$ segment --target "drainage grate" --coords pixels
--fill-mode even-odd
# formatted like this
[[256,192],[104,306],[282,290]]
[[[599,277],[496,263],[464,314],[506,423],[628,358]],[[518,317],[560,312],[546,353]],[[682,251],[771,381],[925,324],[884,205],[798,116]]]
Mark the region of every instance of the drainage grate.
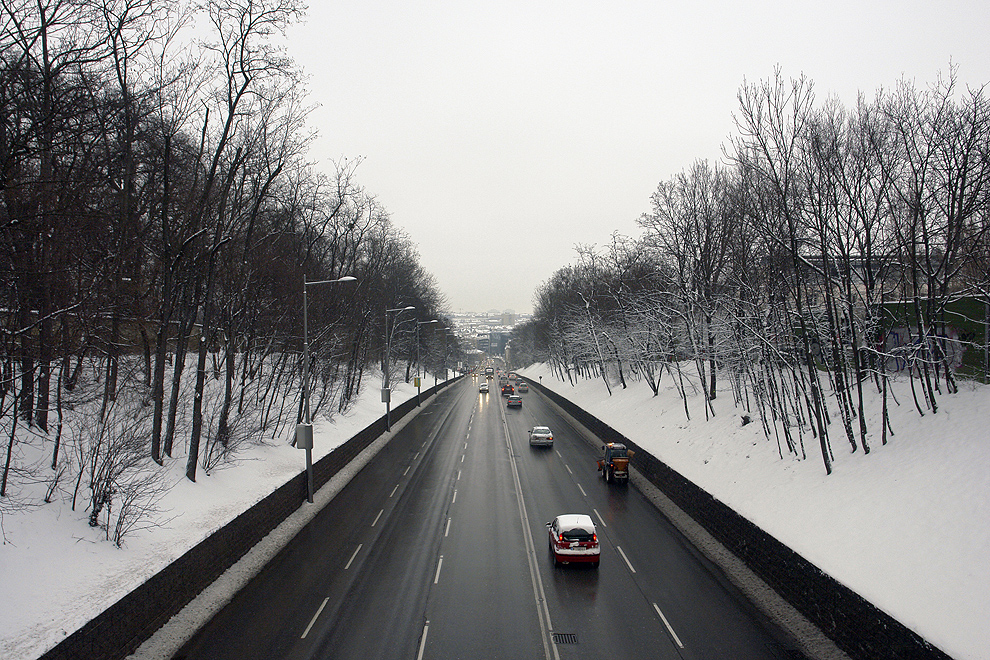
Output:
[[552,637],[555,644],[578,644],[577,634],[553,633]]

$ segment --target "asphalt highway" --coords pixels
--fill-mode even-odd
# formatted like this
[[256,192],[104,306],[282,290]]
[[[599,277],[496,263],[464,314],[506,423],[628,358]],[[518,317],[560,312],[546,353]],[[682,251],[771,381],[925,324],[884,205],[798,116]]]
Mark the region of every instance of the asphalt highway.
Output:
[[[596,451],[534,391],[524,394],[522,409],[508,409],[499,393],[479,394],[476,380],[467,378],[438,395],[322,510],[270,564],[174,656],[175,660],[305,658],[503,659],[640,658],[675,659],[790,659],[804,657],[729,584],[632,485],[605,484],[596,469]],[[552,566],[545,523],[561,513],[587,513],[594,519],[602,547],[601,566]],[[527,432],[534,425],[547,425],[554,431],[554,448],[530,448]]]

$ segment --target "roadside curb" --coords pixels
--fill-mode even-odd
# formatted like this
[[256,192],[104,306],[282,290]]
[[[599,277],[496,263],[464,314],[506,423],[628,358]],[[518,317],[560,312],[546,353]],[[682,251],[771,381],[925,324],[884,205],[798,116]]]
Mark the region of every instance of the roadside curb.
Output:
[[[712,535],[634,467],[630,465],[630,481],[681,533],[702,555],[720,569],[728,581],[735,587],[767,618],[787,634],[803,653],[811,660],[851,660],[850,656],[844,652],[824,633]],[[531,391],[535,391],[560,414],[570,421],[575,428],[580,431],[582,439],[598,451],[603,441],[555,401],[544,393],[536,383],[531,382]]]
[[[307,504],[307,471],[300,472],[186,550],[169,564],[161,566],[142,583],[103,610],[41,655],[39,660],[118,660],[139,652],[141,658],[169,658],[246,583],[263,568],[265,562],[317,513],[389,439],[423,409],[414,396],[392,409],[393,430],[386,433],[386,419],[384,415],[349,437],[313,464],[313,482],[322,503]],[[424,392],[425,403],[461,380],[460,376],[438,383]]]
[[172,657],[243,588],[348,484],[355,475],[387,445],[391,438],[420,413],[438,394],[434,393],[397,422],[392,424],[392,430],[384,433],[363,450],[314,494],[312,505],[304,503],[183,608],[128,657],[134,660],[159,660]]

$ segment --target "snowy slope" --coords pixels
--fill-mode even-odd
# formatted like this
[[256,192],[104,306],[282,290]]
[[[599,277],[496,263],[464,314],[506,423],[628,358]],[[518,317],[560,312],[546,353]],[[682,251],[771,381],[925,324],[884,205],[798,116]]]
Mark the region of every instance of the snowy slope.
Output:
[[[72,512],[70,499],[65,498],[2,517],[3,544],[0,548],[0,658],[6,660],[35,659],[226,523],[305,469],[304,452],[290,447],[288,438],[276,443],[252,446],[238,454],[237,462],[207,474],[201,470],[194,484],[184,477],[184,455],[170,465],[173,486],[163,502],[164,518],[173,518],[163,526],[131,534],[120,549],[106,540],[104,531],[88,526],[88,512],[81,506]],[[353,409],[329,422],[315,419],[314,462],[385,414],[378,387],[365,387]],[[23,462],[37,461],[50,460],[50,445],[19,444]],[[412,384],[400,383],[393,386],[393,402],[397,405],[417,395]],[[44,496],[44,484],[38,484],[37,502]],[[23,499],[31,498],[31,493],[22,493]]]
[[[544,366],[535,366],[521,371],[595,414],[911,628],[958,660],[990,659],[990,634],[984,624],[990,617],[990,505],[990,387],[964,385],[960,394],[942,397],[939,414],[919,416],[908,394],[891,414],[895,434],[885,447],[875,438],[870,455],[848,453],[848,446],[834,438],[835,472],[827,478],[815,444],[807,446],[808,460],[779,459],[776,443],[763,437],[760,423],[743,426],[728,394],[715,402],[716,417],[706,422],[699,400],[691,400],[692,421],[688,421],[676,392],[663,390],[658,398],[641,382],[608,394],[601,380],[579,381],[576,387],[556,380]],[[0,658],[35,658],[124,594],[302,469],[303,453],[282,443],[245,450],[236,466],[200,475],[196,485],[184,480],[181,460],[172,465],[175,486],[164,504],[176,517],[164,527],[135,533],[120,550],[103,539],[103,532],[88,527],[86,511],[71,512],[70,502],[58,500],[27,513],[3,516],[4,543],[0,548]],[[324,455],[383,413],[377,388],[370,387],[348,415],[317,427],[315,457]],[[413,387],[402,384],[393,395],[396,403],[415,395]]]
[[[646,384],[631,382],[625,390],[613,382],[611,397],[600,379],[561,382],[542,364],[519,371],[589,411],[886,612],[958,660],[990,659],[990,466],[990,387],[963,382],[959,394],[941,396],[938,414],[918,415],[906,380],[894,384],[900,406],[891,407],[891,422],[895,435],[882,446],[878,432],[870,436],[871,454],[852,453],[836,420],[832,424],[833,474],[826,476],[817,440],[806,439],[807,460],[779,457],[776,441],[765,439],[761,423],[741,425],[743,410],[734,408],[730,392],[713,402],[716,416],[706,422],[701,398],[689,399],[690,422],[676,390],[662,387],[656,398]],[[868,417],[868,429],[879,430],[879,420]]]

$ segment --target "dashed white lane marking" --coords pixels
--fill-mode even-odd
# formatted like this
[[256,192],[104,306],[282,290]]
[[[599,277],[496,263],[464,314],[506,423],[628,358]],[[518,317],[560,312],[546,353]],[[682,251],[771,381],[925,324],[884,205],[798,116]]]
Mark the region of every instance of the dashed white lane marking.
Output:
[[462,463],[464,462],[465,456],[466,455],[462,455],[460,461]]
[[632,573],[636,573],[636,571],[628,559],[623,551],[620,546],[616,546],[616,548],[619,552]]
[[565,464],[565,467],[571,475],[573,475],[573,471],[571,469],[568,464]]
[[607,525],[601,515],[597,510],[593,508],[593,511],[599,519],[603,527],[607,527]]
[[452,500],[451,504],[454,504],[456,502],[457,490],[458,489],[454,489]]
[[417,452],[414,456],[412,460],[415,461],[419,457],[420,453],[421,452]]
[[355,550],[351,557],[343,569],[345,570],[349,569],[350,566],[356,557],[362,546],[360,543]]
[[395,484],[397,485],[393,488],[393,490],[390,494],[389,498],[393,497],[399,486],[399,484]]
[[417,660],[422,660],[424,655],[425,647],[429,626],[429,620],[425,624],[418,653]]
[[443,555],[440,555],[436,572],[434,582],[434,584],[438,584],[440,574],[442,566],[443,560]]
[[581,491],[583,496],[587,497],[587,495],[582,486],[578,483],[577,485],[578,487]]
[[458,471],[457,481],[459,481],[461,478],[461,470]]
[[464,444],[464,449],[466,450],[468,446],[468,444],[466,441]]
[[669,632],[678,647],[683,649],[684,647],[682,643],[671,626],[661,610],[657,604],[653,602],[653,605]]
[[406,476],[411,468],[413,466],[409,465],[411,466],[407,466],[406,470],[404,471],[403,476]]
[[321,605],[316,612],[309,624],[306,628],[301,637],[303,639],[305,639],[325,607],[328,603],[329,597],[324,599]]
[[371,525],[373,527],[375,526],[382,515],[385,509],[381,509],[375,518]]
[[445,530],[444,536],[448,538],[451,522],[452,519],[448,517]]

